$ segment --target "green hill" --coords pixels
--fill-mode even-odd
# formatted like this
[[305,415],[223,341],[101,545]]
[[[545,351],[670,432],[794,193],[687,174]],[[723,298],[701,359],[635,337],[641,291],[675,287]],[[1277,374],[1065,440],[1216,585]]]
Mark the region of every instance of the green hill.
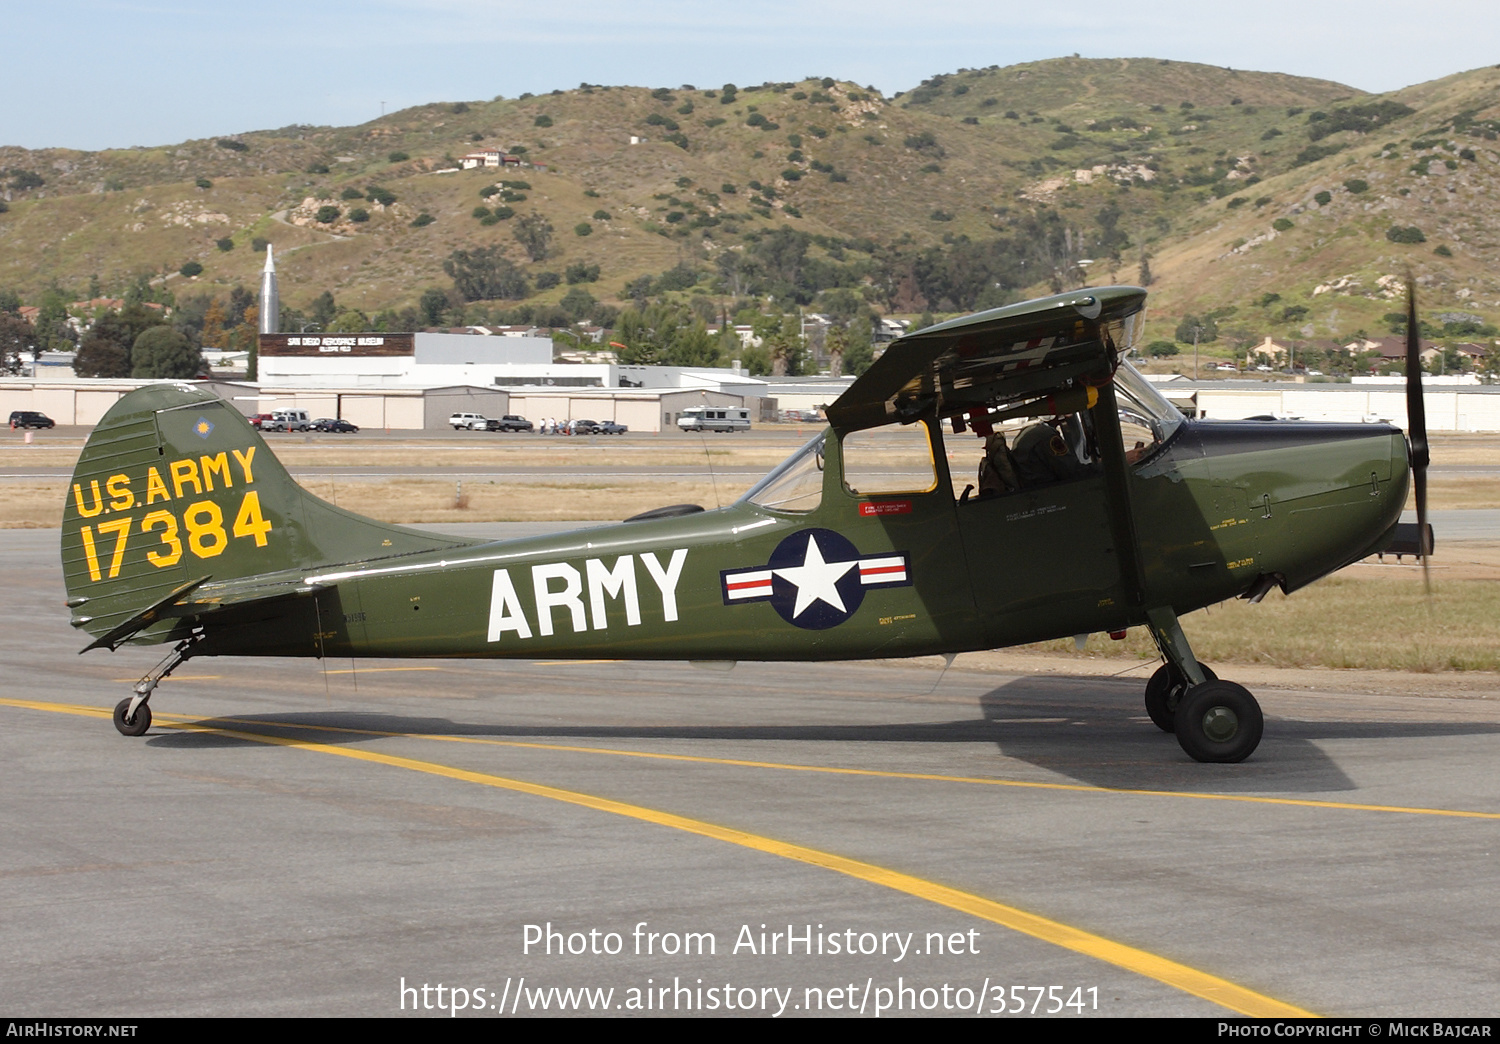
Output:
[[[1426,288],[1424,306],[1500,318],[1499,251],[1489,211],[1500,157],[1500,68],[1475,71],[1377,96],[1326,81],[1149,59],[1063,59],[942,74],[892,98],[831,78],[735,89],[582,87],[541,96],[425,105],[349,128],[295,126],[158,147],[94,152],[0,148],[7,211],[0,214],[0,285],[33,300],[52,284],[80,297],[91,276],[114,293],[145,271],[180,295],[254,284],[264,257],[251,248],[257,238],[275,244],[284,301],[302,308],[324,291],[365,312],[413,305],[426,288],[453,286],[441,265],[453,251],[498,245],[530,275],[598,265],[593,295],[620,303],[630,282],[677,267],[701,273],[694,290],[717,300],[758,285],[808,297],[841,284],[885,310],[954,311],[1080,281],[1082,259],[1090,282],[1138,281],[1144,256],[1154,277],[1154,337],[1183,314],[1232,309],[1221,321],[1249,332],[1308,337],[1384,331],[1389,279],[1412,268]],[[517,219],[535,210],[555,230],[546,259],[531,262],[511,232]],[[502,148],[540,166],[441,173],[474,148]],[[776,255],[778,228],[808,233],[793,258]],[[483,224],[474,209],[504,205],[512,214]],[[501,179],[527,182],[501,195],[480,196]],[[555,303],[569,287],[561,283],[530,298]],[[312,220],[317,208],[339,208],[333,223]],[[194,279],[176,273],[189,260],[204,266]]]

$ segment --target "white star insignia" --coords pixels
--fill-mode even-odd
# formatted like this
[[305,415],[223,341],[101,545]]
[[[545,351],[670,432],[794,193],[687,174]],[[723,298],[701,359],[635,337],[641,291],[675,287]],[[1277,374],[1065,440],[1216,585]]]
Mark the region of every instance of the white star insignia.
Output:
[[797,587],[797,595],[792,615],[797,618],[816,601],[822,601],[844,614],[847,610],[836,586],[837,581],[856,565],[856,561],[825,563],[815,537],[810,536],[807,544],[803,566],[775,569],[774,573],[782,577]]

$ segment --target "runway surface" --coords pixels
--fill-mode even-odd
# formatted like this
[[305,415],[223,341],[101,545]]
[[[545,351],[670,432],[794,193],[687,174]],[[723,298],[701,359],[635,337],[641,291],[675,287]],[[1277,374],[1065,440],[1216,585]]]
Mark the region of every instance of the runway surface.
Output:
[[1500,1008],[1500,909],[1494,901],[1500,843],[1500,700],[1365,696],[1337,691],[1259,691],[1268,722],[1259,752],[1241,766],[1199,766],[1145,719],[1139,678],[990,675],[911,664],[742,664],[726,674],[678,664],[505,661],[191,660],[152,697],[157,722],[142,740],[118,736],[106,713],[165,650],[147,647],[77,656],[86,639],[66,625],[55,531],[0,531],[0,566],[13,612],[0,637],[6,671],[1,696],[0,949],[11,1010],[28,1015],[432,1015],[461,998],[471,1016],[555,1012],[718,1014],[914,1014],[1199,1015],[1314,1013],[1371,1016],[1495,1015]]

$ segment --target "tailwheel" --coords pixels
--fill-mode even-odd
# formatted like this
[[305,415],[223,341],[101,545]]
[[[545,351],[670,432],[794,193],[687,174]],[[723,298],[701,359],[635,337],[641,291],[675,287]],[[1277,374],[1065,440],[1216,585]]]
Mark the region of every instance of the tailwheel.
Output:
[[[1173,733],[1175,726],[1175,713],[1183,696],[1190,687],[1186,678],[1177,667],[1169,663],[1158,669],[1147,683],[1144,696],[1145,708],[1153,723],[1164,732]],[[1200,663],[1199,668],[1209,681],[1217,680],[1217,676],[1210,668]]]
[[127,736],[140,736],[145,734],[151,725],[152,715],[149,705],[143,700],[131,716],[129,708],[134,698],[127,698],[120,701],[114,709],[113,718],[115,726],[120,733]]
[[1232,682],[1213,680],[1187,690],[1176,710],[1174,721],[1176,737],[1186,753],[1199,762],[1234,763],[1244,760],[1255,750],[1262,736],[1264,719],[1258,703],[1248,690]]

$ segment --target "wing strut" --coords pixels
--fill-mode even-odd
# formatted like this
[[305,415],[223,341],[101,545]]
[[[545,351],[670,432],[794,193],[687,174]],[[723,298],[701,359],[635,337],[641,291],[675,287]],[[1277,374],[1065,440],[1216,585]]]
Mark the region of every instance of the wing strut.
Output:
[[1129,472],[1121,432],[1114,386],[1112,380],[1098,388],[1098,397],[1092,408],[1095,433],[1101,455],[1105,481],[1106,505],[1122,583],[1131,609],[1138,610],[1144,605],[1145,595],[1138,540],[1129,493]]

